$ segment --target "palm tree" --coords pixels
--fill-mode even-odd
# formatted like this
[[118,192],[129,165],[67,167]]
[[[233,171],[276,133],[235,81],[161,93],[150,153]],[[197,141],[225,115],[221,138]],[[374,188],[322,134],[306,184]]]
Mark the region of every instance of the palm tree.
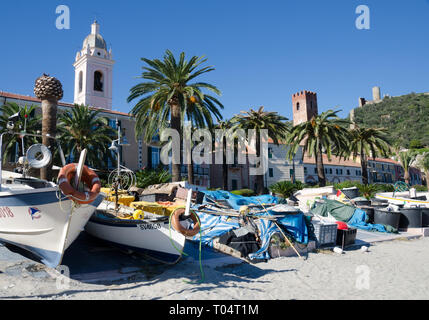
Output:
[[[20,114],[19,120],[15,122],[15,128],[12,130],[16,133],[22,132],[26,126],[26,132],[30,134],[35,134],[41,130],[41,116],[36,116],[35,111],[37,107],[33,105],[21,107],[15,103],[7,103],[1,107],[2,111],[0,114],[0,132],[6,129],[9,118],[16,114]],[[5,144],[4,155],[4,161],[15,154],[24,155],[26,149],[33,144],[37,143],[37,139],[33,137],[26,137],[24,140],[24,150],[22,150],[22,141],[20,137],[16,135],[8,136]]]
[[356,125],[349,132],[349,141],[348,150],[344,150],[348,157],[352,156],[355,161],[358,156],[360,157],[362,172],[362,181],[364,185],[369,185],[368,168],[368,155],[375,159],[379,155],[386,157],[389,155],[390,151],[386,134],[386,130],[382,128],[379,129],[375,128],[361,128]]
[[[54,145],[54,141],[50,137],[56,137],[57,130],[56,126],[57,122],[57,107],[58,103],[63,97],[63,91],[61,82],[54,77],[50,77],[49,75],[44,74],[35,81],[34,92],[37,98],[41,99],[42,113],[42,131],[43,137],[42,141],[44,145],[53,149]],[[50,181],[53,177],[52,164],[40,170],[41,179],[48,180]]]
[[416,158],[416,153],[410,150],[406,150],[408,151],[400,151],[398,154],[397,159],[401,164],[404,170],[404,177],[405,183],[410,184],[410,176],[409,172],[411,165],[411,164]]
[[[260,135],[263,129],[268,131],[268,138],[272,139],[275,145],[278,145],[287,138],[288,126],[286,122],[288,119],[280,115],[276,112],[270,112],[264,111],[264,107],[261,107],[256,111],[252,109],[248,112],[242,111],[240,115],[236,115],[231,121],[234,129],[237,128],[245,130],[255,130],[256,134],[256,155],[259,159],[261,156],[260,152],[261,146],[261,139]],[[256,175],[256,181],[257,187],[255,191],[261,195],[264,191],[264,175]]]
[[[136,117],[136,135],[144,135],[145,142],[150,142],[155,135],[168,126],[177,131],[183,137],[182,128],[186,116],[199,128],[206,125],[210,126],[213,122],[212,118],[213,114],[217,120],[223,119],[218,108],[223,109],[223,105],[215,97],[203,93],[204,88],[218,95],[222,94],[217,88],[209,83],[201,82],[191,83],[194,79],[215,69],[211,66],[205,67],[199,67],[208,60],[203,57],[193,56],[189,61],[185,61],[185,53],[181,53],[178,63],[171,51],[167,50],[163,60],[156,59],[152,60],[144,58],[140,59],[148,65],[143,68],[142,79],[147,80],[133,87],[130,91],[129,102],[140,99],[131,111],[132,115]],[[173,182],[180,181],[181,164],[172,164],[172,170]]]
[[64,147],[66,156],[70,158],[79,159],[79,156],[83,149],[88,149],[87,162],[94,167],[103,168],[106,164],[105,158],[113,159],[109,148],[116,132],[112,128],[108,126],[108,119],[99,116],[100,111],[90,109],[86,106],[76,104],[74,108],[62,114],[59,118],[58,130],[60,134],[60,139]]
[[303,145],[303,153],[311,157],[315,155],[319,184],[321,187],[326,186],[326,179],[323,161],[323,153],[327,154],[329,161],[333,154],[339,154],[342,150],[346,150],[348,132],[345,128],[350,122],[340,118],[336,115],[342,110],[337,111],[329,110],[319,115],[312,117],[309,121],[301,123],[293,128],[287,139],[287,143],[291,145],[288,153],[288,157],[291,161],[298,151],[300,146]]
[[[223,155],[222,166],[222,171],[223,190],[229,190],[229,181],[228,176],[229,176],[227,160],[227,140],[229,136],[233,134],[232,129],[232,125],[231,120],[226,120],[224,121],[220,121],[216,127],[214,128],[217,130],[222,130],[222,131],[224,135],[222,141],[218,141],[214,140],[214,142],[215,146],[215,148],[217,143],[222,144]],[[215,135],[213,132],[212,136],[215,140]]]

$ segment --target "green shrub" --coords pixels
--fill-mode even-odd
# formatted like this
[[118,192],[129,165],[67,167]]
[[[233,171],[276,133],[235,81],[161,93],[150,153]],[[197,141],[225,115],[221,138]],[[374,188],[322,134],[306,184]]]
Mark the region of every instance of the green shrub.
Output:
[[136,172],[137,183],[137,187],[139,188],[143,188],[144,189],[152,185],[154,185],[166,183],[170,182],[172,177],[169,171],[163,170],[143,170]]
[[335,183],[334,186],[334,188],[337,190],[341,190],[343,189],[357,187],[358,189],[360,185],[361,187],[361,183],[358,181],[348,181],[350,180],[339,183]]
[[[309,183],[303,185],[305,186],[302,188],[306,189],[304,188],[311,188],[309,189],[316,188],[320,188],[320,185],[318,184],[307,184]],[[331,186],[335,185],[333,183],[329,182],[327,182],[325,187]]]
[[373,198],[377,192],[377,186],[373,184],[367,185],[360,184],[358,187],[359,190],[362,196],[369,200]]
[[255,196],[255,192],[253,190],[249,189],[244,189],[240,190],[235,190],[230,192],[233,194],[239,196],[250,197]]
[[377,188],[376,192],[379,193],[394,192],[395,190],[394,186],[390,184],[375,184],[376,188]]
[[415,188],[417,192],[426,192],[428,191],[428,187],[426,186],[420,185],[416,185],[411,188]]
[[293,195],[296,191],[302,190],[304,188],[304,184],[302,182],[298,181],[295,183],[293,183],[289,181],[283,181],[275,184],[270,187],[271,192],[282,197],[282,198],[286,199]]

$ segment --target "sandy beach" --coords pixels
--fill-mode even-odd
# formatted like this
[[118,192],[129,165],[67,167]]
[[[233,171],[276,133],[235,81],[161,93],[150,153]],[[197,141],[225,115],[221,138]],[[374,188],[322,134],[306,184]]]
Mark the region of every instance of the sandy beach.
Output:
[[296,257],[272,259],[266,263],[252,265],[246,263],[211,267],[204,264],[205,282],[197,283],[201,276],[198,263],[191,259],[185,259],[177,265],[167,266],[147,264],[142,260],[142,269],[137,273],[133,272],[128,279],[98,283],[55,278],[55,273],[41,265],[27,260],[20,260],[20,256],[6,257],[0,254],[0,299],[72,299],[87,300],[91,299],[128,300],[229,300],[348,299],[429,299],[429,271],[427,267],[429,263],[429,237],[416,240],[400,240],[378,243],[370,247],[368,253],[357,250],[347,251],[343,256],[330,252],[309,253],[307,261]]

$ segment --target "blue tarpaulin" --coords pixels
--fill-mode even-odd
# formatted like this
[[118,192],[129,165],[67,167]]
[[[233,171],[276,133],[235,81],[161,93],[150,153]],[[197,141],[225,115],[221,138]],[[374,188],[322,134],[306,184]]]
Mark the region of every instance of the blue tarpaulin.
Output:
[[[256,224],[260,232],[261,244],[261,249],[255,253],[249,254],[249,259],[270,259],[268,251],[271,241],[272,236],[277,233],[281,233],[278,226],[286,233],[297,242],[304,244],[308,244],[308,231],[303,212],[287,212],[283,213],[267,209],[268,213],[264,212],[257,215],[261,219],[256,219]],[[241,227],[237,218],[224,216],[213,215],[197,211],[199,207],[194,207],[201,221],[201,230],[203,243],[209,246],[213,246],[213,239],[233,230],[239,229]],[[204,203],[210,203],[214,200],[220,200],[227,201],[230,206],[235,210],[239,210],[241,206],[266,204],[278,204],[279,200],[277,197],[266,195],[255,197],[245,197],[239,196],[223,191],[206,191]],[[267,216],[276,216],[275,222],[263,218]],[[201,236],[197,235],[192,240],[199,241]]]
[[205,191],[205,196],[206,194],[205,201],[210,203],[210,199],[219,200],[223,200],[227,201],[230,206],[235,210],[239,210],[241,206],[251,205],[253,204],[257,205],[264,204],[278,204],[280,200],[276,197],[268,195],[257,196],[255,197],[246,197],[235,195],[231,193],[224,191]]
[[385,233],[389,233],[392,231],[385,229],[387,228],[383,225],[379,224],[371,224],[366,222],[368,219],[367,213],[364,210],[357,208],[354,213],[352,217],[347,223],[349,226],[369,231],[376,231]]

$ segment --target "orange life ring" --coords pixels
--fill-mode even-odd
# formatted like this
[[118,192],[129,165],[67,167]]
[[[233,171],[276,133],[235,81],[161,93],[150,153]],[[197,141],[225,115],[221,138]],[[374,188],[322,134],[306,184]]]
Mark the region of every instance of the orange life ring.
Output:
[[191,214],[191,218],[194,223],[194,227],[192,230],[184,228],[180,222],[180,217],[185,214],[186,210],[183,208],[178,208],[173,212],[172,217],[172,224],[175,230],[187,237],[193,237],[199,233],[200,231],[200,227],[201,227],[199,218],[193,213]]
[[58,185],[62,192],[72,200],[80,204],[89,204],[95,201],[100,192],[101,188],[101,182],[97,174],[86,166],[84,166],[81,179],[90,190],[89,192],[81,192],[73,188],[71,184],[72,179],[75,177],[77,169],[78,164],[69,164],[62,168],[59,174],[58,179]]

